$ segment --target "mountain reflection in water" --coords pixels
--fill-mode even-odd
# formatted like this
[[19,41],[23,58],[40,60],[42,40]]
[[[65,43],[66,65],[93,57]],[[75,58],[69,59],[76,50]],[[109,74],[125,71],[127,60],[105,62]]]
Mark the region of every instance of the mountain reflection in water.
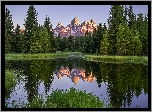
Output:
[[65,75],[69,78],[70,78],[72,82],[76,85],[78,84],[79,79],[82,79],[83,81],[87,81],[92,83],[96,78],[96,77],[92,75],[92,70],[90,73],[89,72],[87,77],[84,69],[80,69],[74,68],[71,70],[71,73],[68,67],[66,65],[65,69],[62,65],[60,71],[56,73],[56,74],[58,78],[59,79],[63,79],[61,78]]

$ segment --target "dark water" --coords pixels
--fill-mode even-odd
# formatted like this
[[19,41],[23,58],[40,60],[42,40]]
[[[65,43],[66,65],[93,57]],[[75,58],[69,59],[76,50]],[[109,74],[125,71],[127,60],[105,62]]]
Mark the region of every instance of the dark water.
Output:
[[[106,63],[101,63],[84,61],[82,58],[71,58],[66,59],[46,60],[41,60],[7,61],[6,60],[5,69],[13,69],[16,74],[18,78],[18,82],[8,97],[6,97],[6,102],[11,103],[12,101],[16,101],[16,103],[25,102],[29,102],[37,95],[41,95],[45,96],[51,94],[52,90],[59,89],[69,89],[72,87],[82,90],[86,90],[87,93],[92,92],[96,95],[101,99],[103,99],[106,104],[112,104],[115,108],[119,107],[126,108],[132,108],[138,106],[141,108],[148,108],[148,66],[140,64],[123,63],[118,64]],[[69,69],[71,76],[65,74],[61,74],[60,70],[66,70]],[[79,74],[84,72],[82,71],[85,70],[85,74]],[[11,106],[11,104],[8,105]]]

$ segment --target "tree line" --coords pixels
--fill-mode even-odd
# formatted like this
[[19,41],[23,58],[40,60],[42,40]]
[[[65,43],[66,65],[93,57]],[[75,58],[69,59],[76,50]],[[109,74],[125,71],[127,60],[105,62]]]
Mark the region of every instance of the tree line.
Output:
[[60,34],[59,33],[57,37],[54,37],[54,34],[51,22],[50,23],[50,18],[46,16],[45,20],[43,25],[38,24],[37,14],[36,10],[33,5],[30,5],[28,10],[27,13],[24,25],[25,29],[24,34],[20,34],[20,26],[17,24],[16,28],[14,29],[12,18],[12,15],[10,15],[10,12],[6,7],[5,12],[5,53],[54,53],[57,51],[69,51],[73,52],[94,53],[104,55],[140,55],[147,55],[148,57],[148,14],[144,16],[142,13],[135,15],[133,11],[133,6],[131,5],[128,7],[121,5],[111,5],[110,14],[108,15],[110,15],[108,19],[108,28],[104,22],[104,24],[100,23],[97,28],[96,30],[95,28],[92,34],[91,33],[87,31],[84,36],[75,36],[77,37],[72,36],[61,38]]

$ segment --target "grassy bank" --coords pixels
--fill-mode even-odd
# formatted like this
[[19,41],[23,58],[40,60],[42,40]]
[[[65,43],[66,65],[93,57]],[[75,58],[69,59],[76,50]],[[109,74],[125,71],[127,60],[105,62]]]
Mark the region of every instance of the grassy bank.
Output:
[[15,87],[15,85],[17,82],[17,78],[13,72],[14,71],[9,70],[5,70],[5,93],[9,93],[11,90],[14,85]]
[[[112,108],[112,106],[107,104],[108,105],[105,105],[103,99],[102,101],[96,96],[91,93],[87,93],[84,91],[77,90],[74,88],[69,89],[71,90],[62,90],[56,89],[56,90],[51,93],[53,94],[51,94],[46,97],[46,101],[45,102],[43,98],[42,97],[42,96],[37,97],[32,100],[32,102],[24,104],[22,103],[21,102],[22,106],[20,104],[19,106],[21,106],[23,108],[102,108],[106,107],[108,108]],[[16,105],[12,106],[17,108],[18,106],[18,104],[14,104]],[[7,105],[6,107],[8,107]]]
[[120,62],[125,63],[141,63],[147,65],[148,65],[148,57],[146,56],[110,56],[104,55],[106,56],[101,56],[97,55],[99,56],[93,55],[84,55],[84,59],[88,61],[104,62],[109,62],[107,63],[111,62],[116,63],[118,62],[119,64]]
[[80,52],[56,52],[58,53],[53,53],[39,54],[5,54],[5,59],[8,60],[26,60],[41,59],[48,59],[61,58],[65,58],[72,55],[79,56],[77,55],[82,55],[82,53]]
[[59,52],[55,53],[41,54],[5,54],[5,59],[8,60],[26,60],[41,59],[49,59],[62,58],[66,58],[72,56],[84,56],[84,59],[88,61],[103,62],[109,62],[107,63],[111,62],[116,63],[118,62],[127,63],[125,62],[130,63],[141,63],[147,65],[148,65],[148,57],[146,56],[110,56],[106,55],[104,56],[92,54],[84,54],[80,52]]

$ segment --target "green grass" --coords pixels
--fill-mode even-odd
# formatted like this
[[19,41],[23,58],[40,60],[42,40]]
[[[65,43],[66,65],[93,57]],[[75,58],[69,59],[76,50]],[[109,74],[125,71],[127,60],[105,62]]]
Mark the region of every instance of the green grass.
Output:
[[[28,103],[16,104],[14,105],[13,103],[13,107],[16,107],[21,106],[23,108],[104,108],[102,107],[106,106],[108,108],[114,108],[111,105],[107,104],[105,106],[104,102],[102,99],[102,101],[96,96],[91,93],[87,93],[84,91],[77,90],[74,88],[70,88],[70,90],[61,90],[57,89],[51,93],[51,94],[46,97],[47,98],[45,102],[43,98],[42,97],[42,96],[37,97],[32,100],[32,102]],[[7,104],[6,107],[8,107]]]
[[111,63],[109,62],[116,63],[121,63],[119,62],[124,63],[141,63],[147,65],[148,65],[148,57],[146,56],[111,56],[105,55],[101,56],[97,55],[99,56],[95,55],[84,55],[84,59],[88,61],[103,62]]
[[9,70],[5,70],[5,92],[7,92],[11,91],[11,89],[14,85],[15,87],[15,85],[17,82],[17,78],[15,74],[14,75],[13,71]]
[[36,54],[5,54],[5,59],[8,60],[26,60],[41,59],[48,59],[61,58],[65,58],[71,55],[73,55],[77,56],[83,54],[80,52],[59,52],[55,53],[50,53],[40,54],[42,53]]

